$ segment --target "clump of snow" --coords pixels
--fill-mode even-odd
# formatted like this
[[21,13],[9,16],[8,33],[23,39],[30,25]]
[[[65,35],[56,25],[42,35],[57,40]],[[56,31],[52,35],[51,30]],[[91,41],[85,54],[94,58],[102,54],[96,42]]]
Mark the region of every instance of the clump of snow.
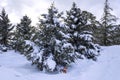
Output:
[[92,41],[93,37],[91,34],[84,34],[80,35],[81,38],[85,38],[83,39],[87,41]]
[[64,44],[62,48],[64,49],[65,48],[73,48],[72,44],[71,43],[68,43]]
[[32,52],[34,53],[31,53],[32,61],[33,62],[37,61],[39,58],[39,61],[37,62],[41,63],[42,61],[43,50],[39,51],[41,52],[36,53]]
[[61,21],[59,24],[60,24],[60,27],[67,28],[69,27],[67,26],[66,26],[64,22]]
[[33,42],[29,40],[25,40],[26,45],[28,45],[32,46],[34,51],[31,53],[38,53],[39,51],[39,47]]
[[76,27],[76,26],[72,24],[72,28],[75,29]]
[[78,36],[78,32],[74,32],[74,36],[77,37]]
[[53,56],[50,56],[46,61],[45,65],[48,67],[49,71],[53,71],[54,70],[56,66],[56,62],[53,60]]
[[69,17],[73,19],[75,17],[72,15]]
[[78,20],[78,18],[74,18],[74,22],[77,22]]
[[59,23],[61,21],[56,17],[53,18],[54,23]]
[[55,39],[56,45],[58,45],[62,42],[60,40]]

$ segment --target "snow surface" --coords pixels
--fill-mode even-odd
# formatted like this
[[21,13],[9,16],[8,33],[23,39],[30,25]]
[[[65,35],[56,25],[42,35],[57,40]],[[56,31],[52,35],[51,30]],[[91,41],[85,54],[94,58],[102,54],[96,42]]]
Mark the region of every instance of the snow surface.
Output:
[[12,50],[8,51],[9,52],[4,52],[1,54],[0,55],[0,80],[120,80],[120,50],[120,46],[113,46],[109,47],[102,47],[103,51],[102,51],[100,56],[99,57],[97,62],[94,62],[90,60],[79,60],[75,62],[77,63],[72,64],[68,69],[66,75],[65,73],[53,74],[48,73],[44,72],[40,72],[35,66],[31,66],[31,64],[24,56],[19,54],[19,53]]

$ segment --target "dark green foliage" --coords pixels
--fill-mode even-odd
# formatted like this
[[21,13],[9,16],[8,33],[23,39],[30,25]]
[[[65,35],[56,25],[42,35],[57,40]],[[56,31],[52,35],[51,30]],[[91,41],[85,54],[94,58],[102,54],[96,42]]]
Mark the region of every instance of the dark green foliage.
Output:
[[5,45],[3,46],[8,46],[10,38],[10,31],[15,27],[13,26],[12,25],[10,22],[10,21],[8,17],[8,14],[6,14],[5,9],[2,9],[2,11],[0,15],[0,44]]

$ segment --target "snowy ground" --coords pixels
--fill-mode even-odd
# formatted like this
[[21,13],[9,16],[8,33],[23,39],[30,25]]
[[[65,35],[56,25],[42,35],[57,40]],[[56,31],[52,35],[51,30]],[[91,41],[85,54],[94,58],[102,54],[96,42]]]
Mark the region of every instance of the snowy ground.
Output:
[[52,74],[41,72],[38,70],[33,66],[30,65],[32,64],[28,61],[26,59],[24,56],[19,54],[20,53],[15,53],[14,51],[10,51],[2,54],[0,54],[0,80],[120,80],[120,50],[120,46],[113,46],[109,47],[103,47],[103,51],[101,52],[101,56],[99,57],[97,62],[95,62],[87,60],[79,60],[74,64],[70,67],[69,68],[66,74],[62,73],[56,74]]

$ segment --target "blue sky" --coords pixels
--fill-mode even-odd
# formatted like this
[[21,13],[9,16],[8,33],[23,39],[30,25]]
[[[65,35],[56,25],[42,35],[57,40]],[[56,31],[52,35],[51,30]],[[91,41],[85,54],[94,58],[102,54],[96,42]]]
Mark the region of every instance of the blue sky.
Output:
[[[97,19],[98,19],[102,16],[104,4],[105,0],[0,0],[0,9],[2,9],[4,7],[9,15],[9,17],[12,23],[16,23],[19,22],[23,15],[24,16],[26,14],[32,19],[33,23],[33,25],[37,24],[35,23],[38,22],[38,16],[39,18],[40,14],[48,12],[47,11],[47,10],[52,2],[54,1],[55,5],[59,10],[60,11],[65,11],[70,9],[72,4],[72,2],[76,2],[77,6],[81,8],[81,10],[86,10],[93,13],[96,17],[97,15]],[[113,9],[112,13],[118,17],[120,17],[120,8],[119,6],[120,0],[109,0],[109,2],[112,9],[113,7]]]

